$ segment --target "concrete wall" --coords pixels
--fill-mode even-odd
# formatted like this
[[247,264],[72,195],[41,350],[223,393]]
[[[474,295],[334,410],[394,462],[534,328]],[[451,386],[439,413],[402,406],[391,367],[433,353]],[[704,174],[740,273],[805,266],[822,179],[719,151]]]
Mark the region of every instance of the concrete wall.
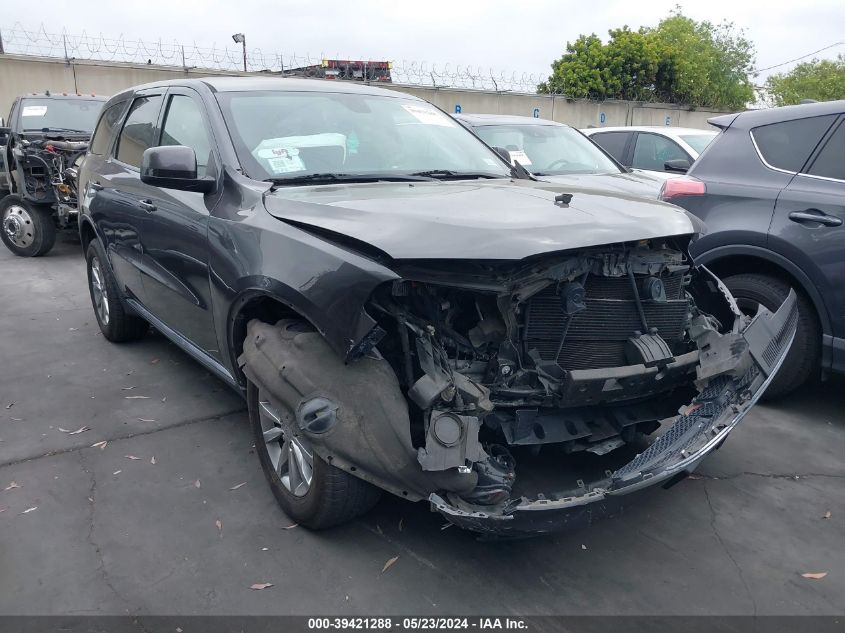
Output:
[[[707,128],[707,119],[720,113],[701,110],[696,111],[665,104],[652,104],[618,101],[584,101],[552,96],[390,84],[381,86],[416,95],[452,113],[459,106],[462,113],[482,113],[533,116],[564,122],[579,128],[624,125],[664,125]],[[130,86],[160,80],[217,75],[235,75],[239,73],[107,62],[73,60],[69,62],[59,59],[0,54],[0,116],[6,117],[13,99],[20,94],[45,91],[110,95]]]

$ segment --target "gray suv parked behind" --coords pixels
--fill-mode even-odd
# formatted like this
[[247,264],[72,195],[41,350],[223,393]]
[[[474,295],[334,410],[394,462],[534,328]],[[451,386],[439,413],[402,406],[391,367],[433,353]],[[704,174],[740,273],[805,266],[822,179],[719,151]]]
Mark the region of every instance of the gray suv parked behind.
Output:
[[708,232],[691,247],[697,262],[709,267],[725,282],[744,311],[753,312],[759,304],[775,310],[793,287],[799,292],[800,321],[794,345],[767,395],[782,395],[798,387],[821,367],[822,371],[845,372],[845,155],[845,100],[724,115],[708,121],[723,131],[703,153],[685,177],[666,181],[662,198],[683,207],[705,221]]

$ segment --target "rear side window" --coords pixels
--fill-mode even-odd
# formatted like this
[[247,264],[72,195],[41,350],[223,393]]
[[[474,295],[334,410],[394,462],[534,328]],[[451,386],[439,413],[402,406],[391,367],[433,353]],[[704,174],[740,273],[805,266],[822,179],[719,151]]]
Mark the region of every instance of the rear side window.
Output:
[[108,107],[103,113],[94,132],[90,147],[91,153],[101,155],[107,154],[110,146],[115,134],[117,126],[126,106],[127,102],[123,101]]
[[590,138],[600,146],[619,162],[623,162],[625,146],[631,133],[623,132],[608,132],[591,135]]
[[841,180],[845,181],[845,123],[840,123],[838,127],[819,153],[807,173],[812,175]]
[[138,97],[132,104],[130,111],[119,138],[115,156],[120,161],[140,169],[143,151],[156,144],[156,125],[162,100],[161,95]]
[[791,172],[799,172],[809,156],[837,115],[822,116],[788,121],[759,127],[752,130],[751,134],[763,159],[770,166]]
[[665,171],[665,162],[672,160],[689,160],[689,156],[677,143],[670,139],[656,134],[640,132],[637,137],[631,166],[634,168],[655,171]]

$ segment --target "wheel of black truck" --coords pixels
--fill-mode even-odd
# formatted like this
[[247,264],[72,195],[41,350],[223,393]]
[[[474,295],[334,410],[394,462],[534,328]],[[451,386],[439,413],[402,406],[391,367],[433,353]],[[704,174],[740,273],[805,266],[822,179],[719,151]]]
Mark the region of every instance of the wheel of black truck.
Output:
[[260,463],[274,495],[285,513],[298,524],[314,529],[323,529],[344,523],[369,511],[380,497],[380,489],[322,460],[313,450],[307,439],[302,434],[294,435],[288,433],[279,413],[254,383],[249,383],[247,393],[248,411]]
[[33,204],[16,195],[9,195],[0,200],[0,237],[9,250],[16,255],[24,257],[34,257],[43,255],[50,251],[55,243],[56,231],[52,210],[49,206]]
[[[821,338],[819,324],[813,307],[802,292],[798,292],[798,310],[799,316],[797,330],[792,346],[776,376],[765,392],[764,399],[769,400],[785,396],[805,383],[819,368],[821,348]],[[788,295],[791,285],[776,277],[757,273],[748,273],[725,277],[723,281],[735,298],[738,306],[744,314],[755,315],[759,305],[773,312],[779,308]]]
[[127,311],[120,299],[116,282],[106,260],[98,241],[94,239],[88,246],[86,256],[89,291],[96,319],[103,335],[112,342],[123,342],[140,339],[149,329],[148,323],[142,318]]

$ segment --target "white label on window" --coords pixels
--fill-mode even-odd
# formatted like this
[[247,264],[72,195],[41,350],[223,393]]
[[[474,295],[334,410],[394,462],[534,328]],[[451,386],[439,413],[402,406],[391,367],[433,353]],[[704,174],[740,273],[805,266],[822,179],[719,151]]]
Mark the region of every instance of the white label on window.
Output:
[[515,164],[516,160],[523,166],[527,166],[532,164],[531,161],[527,155],[523,150],[508,150],[511,158],[511,162]]
[[305,166],[299,155],[299,150],[295,148],[277,148],[258,151],[260,157],[265,158],[273,171],[277,173],[286,173],[306,170]]
[[444,114],[434,108],[421,105],[411,104],[403,104],[403,108],[410,114],[416,118],[419,122],[428,125],[433,125],[451,127],[456,124]]
[[39,105],[31,105],[29,106],[24,106],[22,110],[22,116],[42,117],[46,115],[47,110],[47,106]]
[[498,164],[496,160],[491,158],[485,158],[484,161],[487,165],[494,166]]

